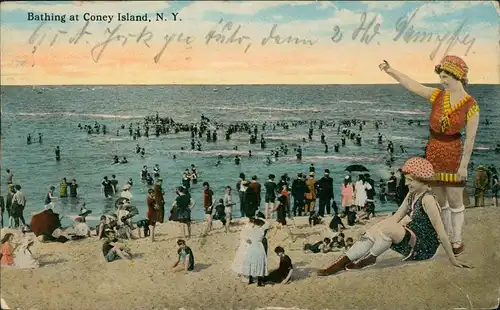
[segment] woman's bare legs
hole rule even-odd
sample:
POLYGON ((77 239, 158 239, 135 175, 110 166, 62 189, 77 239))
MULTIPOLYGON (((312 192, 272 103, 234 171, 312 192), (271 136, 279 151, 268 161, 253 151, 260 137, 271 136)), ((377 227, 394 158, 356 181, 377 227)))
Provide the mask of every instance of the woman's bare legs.
POLYGON ((126 252, 122 250, 118 249, 120 248, 114 248, 115 252, 120 258, 124 259, 131 260, 131 256, 126 252))
POLYGON ((440 213, 444 225, 445 231, 449 234, 447 235, 451 235, 453 230, 452 228, 451 217, 451 212, 449 202, 447 196, 446 188, 442 186, 434 186, 433 188, 432 186, 432 191, 437 200, 438 203, 441 209, 440 213))
POLYGON ((231 215, 226 215, 226 218, 225 231, 227 234, 230 230, 229 229, 231 217, 231 215))
POLYGON ((270 202, 271 203, 265 203, 265 218, 267 219, 272 218, 273 214, 274 207, 274 203, 270 202))
POLYGON ((464 221, 464 212, 465 208, 463 200, 463 195, 464 187, 446 187, 446 194, 448 201, 451 213, 451 224, 452 232, 451 241, 454 248, 463 248, 462 237, 462 232, 464 221))
POLYGON ((150 234, 151 240, 151 242, 154 242, 155 232, 155 225, 149 225, 150 234))
POLYGON ((207 234, 211 231, 212 227, 212 219, 210 214, 206 214, 207 225, 206 229, 205 234, 207 234))
POLYGON ((186 223, 182 225, 183 229, 183 233, 185 238, 190 239, 191 235, 191 223, 189 222, 187 223, 186 223), (186 238, 186 233, 185 228, 187 227, 188 234, 186 238))

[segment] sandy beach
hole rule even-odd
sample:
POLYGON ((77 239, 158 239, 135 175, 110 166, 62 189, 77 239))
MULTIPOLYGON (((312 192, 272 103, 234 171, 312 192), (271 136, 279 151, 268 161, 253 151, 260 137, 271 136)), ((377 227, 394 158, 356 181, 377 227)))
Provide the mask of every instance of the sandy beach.
MULTIPOLYGON (((419 309, 482 308, 492 309, 498 305, 500 275, 498 267, 500 263, 499 247, 500 229, 497 222, 500 217, 500 208, 488 207, 467 209, 464 238, 468 248, 460 258, 471 263, 475 269, 459 269, 451 266, 441 247, 436 258, 421 263, 400 263, 398 255, 391 251, 382 255, 375 267, 361 271, 351 271, 324 278, 316 277, 312 272, 331 263, 341 253, 314 254, 302 252, 302 245, 307 242, 314 242, 331 235, 324 224, 310 228, 305 217, 290 221, 291 238, 285 229, 272 229, 269 234, 269 269, 277 268, 278 259, 272 251, 277 244, 284 247, 294 264, 293 282, 287 285, 267 285, 263 288, 242 282, 230 269, 239 241, 239 230, 242 226, 233 226, 233 233, 225 234, 219 222, 215 224, 216 230, 205 237, 200 237, 203 225, 194 224, 193 237, 187 241, 195 256, 195 270, 187 275, 172 273, 170 268, 176 258, 176 241, 180 236, 180 228, 173 222, 158 227, 157 241, 152 244, 148 238, 129 242, 135 255, 133 263, 121 260, 106 264, 101 251, 101 242, 95 237, 86 240, 69 242, 65 244, 36 242, 33 251, 40 258, 41 268, 32 270, 1 269, 1 294, 11 308, 30 309, 219 309, 251 309, 271 307, 280 307, 300 309, 419 309)), ((346 237, 357 237, 364 228, 360 225, 345 231, 346 237)), ((371 225, 384 217, 379 216, 366 225, 371 225)), ((2 236, 9 230, 3 228, 2 236)))

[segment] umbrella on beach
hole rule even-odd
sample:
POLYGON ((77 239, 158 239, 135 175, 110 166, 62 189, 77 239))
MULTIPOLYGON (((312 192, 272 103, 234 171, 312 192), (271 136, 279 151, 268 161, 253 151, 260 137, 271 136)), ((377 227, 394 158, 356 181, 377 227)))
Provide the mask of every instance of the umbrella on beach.
POLYGON ((50 209, 48 209, 34 215, 33 216, 30 223, 31 230, 37 237, 43 233, 47 233, 51 234, 56 228, 61 227, 61 223, 59 218, 59 214, 55 213, 50 209))
POLYGON ((351 165, 345 168, 345 171, 352 172, 369 172, 369 168, 368 170, 365 166, 357 164, 353 164, 355 165, 351 165))

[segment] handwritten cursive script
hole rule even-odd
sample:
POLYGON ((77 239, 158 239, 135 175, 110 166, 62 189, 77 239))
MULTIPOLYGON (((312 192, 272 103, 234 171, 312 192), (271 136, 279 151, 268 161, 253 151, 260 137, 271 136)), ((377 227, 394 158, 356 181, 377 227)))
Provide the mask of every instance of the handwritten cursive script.
POLYGON ((446 32, 447 33, 442 34, 435 32, 419 31, 411 24, 420 8, 416 8, 409 18, 403 16, 399 18, 395 26, 397 33, 393 40, 396 42, 401 39, 406 43, 414 43, 437 42, 435 49, 431 52, 429 56, 431 60, 434 60, 437 54, 443 46, 443 44, 448 44, 444 53, 444 54, 448 54, 451 49, 457 44, 465 45, 467 47, 464 54, 466 57, 477 39, 470 36, 470 34, 462 34, 464 26, 468 22, 466 17, 455 30, 446 32))
MULTIPOLYGON (((100 24, 86 22, 76 32, 57 28, 42 21, 33 31, 26 42, 33 47, 32 52, 33 56, 43 46, 56 47, 61 44, 84 45, 90 45, 90 56, 95 63, 99 62, 112 44, 124 48, 133 44, 149 49, 159 48, 152 56, 153 61, 158 64, 167 49, 175 43, 189 50, 198 39, 192 35, 173 31, 169 28, 163 33, 156 33, 143 24, 137 29, 131 33, 124 30, 121 23, 99 29, 100 24), (104 40, 96 38, 104 35, 104 40)), ((444 54, 448 54, 453 47, 460 46, 466 46, 465 55, 469 53, 474 44, 476 39, 464 31, 467 19, 463 20, 456 29, 442 33, 417 30, 413 24, 415 17, 419 10, 417 9, 409 16, 403 16, 398 19, 395 25, 396 34, 393 38, 393 42, 414 43, 424 43, 435 42, 436 46, 429 55, 432 61, 440 51, 444 50, 444 54)), ((217 46, 241 45, 245 54, 249 51, 254 41, 252 37, 245 30, 243 25, 227 20, 221 19, 212 28, 208 30, 202 41, 205 46, 219 45, 217 46)), ((259 41, 261 47, 272 45, 313 47, 320 41, 321 37, 305 37, 287 33, 277 24, 273 24, 266 33, 259 41)), ((381 34, 381 23, 377 21, 377 15, 368 20, 368 12, 363 12, 360 16, 359 25, 351 32, 351 40, 366 45, 376 42, 380 44, 375 38, 381 34)), ((345 38, 342 28, 337 25, 332 25, 333 32, 329 38, 331 43, 338 44, 345 38)))

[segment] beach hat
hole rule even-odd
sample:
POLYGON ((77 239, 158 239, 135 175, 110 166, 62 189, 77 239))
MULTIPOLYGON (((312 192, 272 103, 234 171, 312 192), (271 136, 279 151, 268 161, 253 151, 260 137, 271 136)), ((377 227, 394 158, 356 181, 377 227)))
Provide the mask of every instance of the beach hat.
POLYGON ((255 218, 265 220, 265 216, 261 211, 257 211, 255 217, 255 218))
POLYGON ((435 68, 435 72, 439 74, 441 71, 445 71, 457 79, 461 81, 467 81, 467 76, 469 69, 467 65, 464 60, 457 56, 447 55, 441 61, 435 68))
POLYGON ((82 217, 80 216, 85 216, 93 212, 91 211, 93 210, 89 210, 84 207, 82 207, 80 211, 80 212, 79 216, 82 217))
POLYGON ((483 165, 479 165, 477 168, 477 170, 485 170, 485 167, 483 165))
POLYGON ((331 173, 330 172, 329 169, 325 169, 324 173, 327 174, 331 173))
POLYGON ((345 180, 349 180, 350 178, 349 174, 348 176, 347 174, 344 178, 345 180))
POLYGON ((408 159, 405 163, 402 168, 402 173, 409 174, 421 180, 428 181, 433 179, 435 174, 433 168, 432 164, 427 160, 421 157, 415 157, 408 159))
POLYGON ((297 173, 298 178, 299 177, 302 177, 303 176, 302 172, 301 172, 297 173))
POLYGON ((129 183, 127 183, 123 186, 123 190, 130 190, 131 186, 129 183))
POLYGON ((78 216, 74 218, 75 221, 80 222, 82 219, 82 217, 80 216, 78 216))

